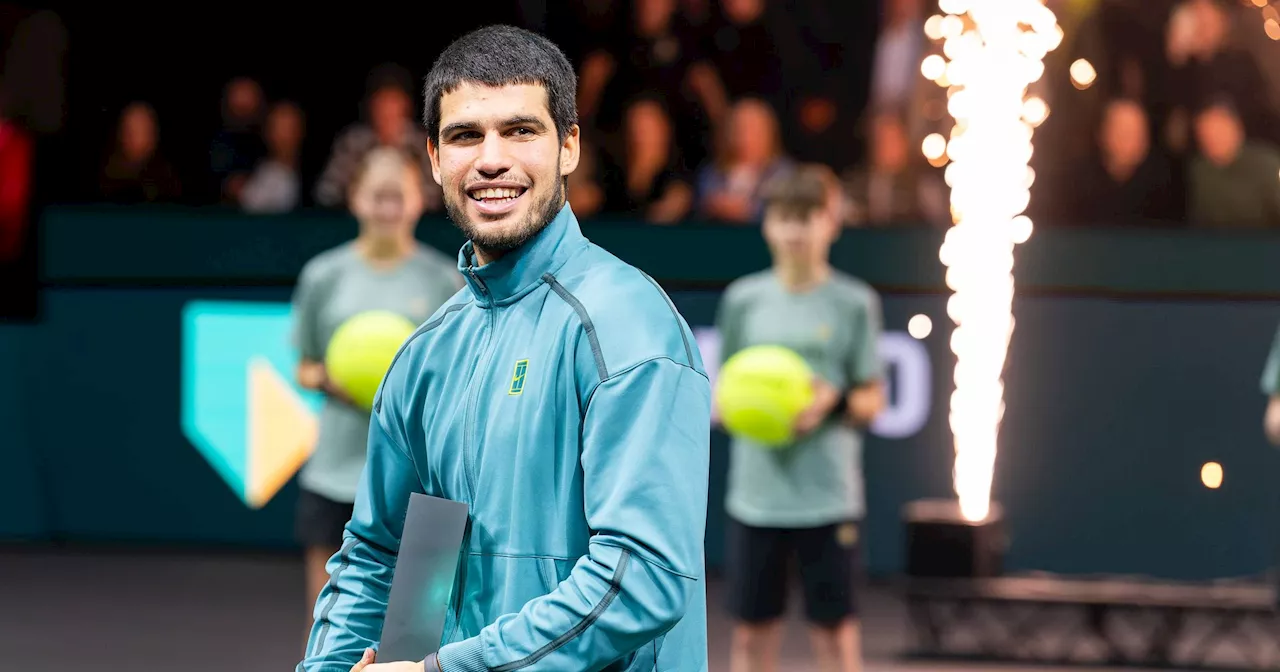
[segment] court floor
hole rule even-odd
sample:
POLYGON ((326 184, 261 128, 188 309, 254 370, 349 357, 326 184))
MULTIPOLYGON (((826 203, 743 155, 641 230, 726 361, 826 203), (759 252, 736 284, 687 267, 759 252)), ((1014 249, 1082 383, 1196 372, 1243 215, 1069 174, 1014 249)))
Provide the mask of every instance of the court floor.
MULTIPOLYGON (((292 670, 300 654, 306 613, 300 602, 303 589, 300 561, 287 556, 220 552, 200 553, 98 551, 53 551, 24 548, 0 551, 0 669, 27 672, 69 672, 77 669, 98 672, 276 672, 292 670)), ((905 662, 899 656, 907 637, 903 609, 888 590, 872 589, 864 604, 867 669, 872 672, 931 672, 947 670, 1030 670, 1058 672, 1058 668, 905 662)), ((719 610, 719 584, 709 585, 711 672, 726 672, 730 625, 719 610)), ((793 621, 786 641, 782 671, 807 672, 815 669, 808 659, 807 638, 802 624, 793 621)))

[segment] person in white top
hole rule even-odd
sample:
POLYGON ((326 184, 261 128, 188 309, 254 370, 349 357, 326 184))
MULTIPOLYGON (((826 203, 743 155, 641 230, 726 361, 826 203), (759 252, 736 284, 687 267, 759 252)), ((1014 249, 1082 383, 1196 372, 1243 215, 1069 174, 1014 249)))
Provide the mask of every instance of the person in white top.
POLYGON ((269 153, 255 168, 240 194, 240 204, 245 211, 258 214, 287 212, 298 207, 301 191, 299 172, 300 147, 304 136, 304 119, 302 111, 291 102, 281 102, 274 105, 268 115, 264 131, 264 140, 269 153))

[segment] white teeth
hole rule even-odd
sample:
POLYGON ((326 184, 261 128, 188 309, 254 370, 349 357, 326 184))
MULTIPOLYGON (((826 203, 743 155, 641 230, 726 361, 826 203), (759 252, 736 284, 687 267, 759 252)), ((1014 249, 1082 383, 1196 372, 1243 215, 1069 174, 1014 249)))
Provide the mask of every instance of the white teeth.
POLYGON ((471 192, 471 196, 476 199, 505 199, 518 197, 520 193, 518 189, 510 188, 488 188, 476 190, 471 192))

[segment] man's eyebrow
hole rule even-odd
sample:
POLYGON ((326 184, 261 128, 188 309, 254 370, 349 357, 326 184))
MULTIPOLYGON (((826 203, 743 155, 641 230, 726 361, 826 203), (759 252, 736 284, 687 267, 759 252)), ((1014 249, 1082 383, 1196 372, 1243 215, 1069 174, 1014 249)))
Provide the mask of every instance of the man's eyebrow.
POLYGON ((456 123, 452 123, 446 126, 439 132, 442 137, 456 132, 466 130, 473 130, 477 128, 477 124, 470 122, 458 122, 456 123))
POLYGON ((542 120, 535 116, 524 115, 512 117, 504 121, 502 125, 508 127, 522 125, 535 126, 540 129, 544 129, 545 125, 542 120))
MULTIPOLYGON (((521 126, 519 125, 533 126, 540 130, 545 130, 546 126, 544 122, 539 118, 535 116, 525 115, 520 115, 504 119, 500 125, 504 127, 521 126)), ((471 130, 479 130, 480 124, 473 122, 456 122, 448 125, 441 129, 440 135, 443 137, 457 132, 471 130)))

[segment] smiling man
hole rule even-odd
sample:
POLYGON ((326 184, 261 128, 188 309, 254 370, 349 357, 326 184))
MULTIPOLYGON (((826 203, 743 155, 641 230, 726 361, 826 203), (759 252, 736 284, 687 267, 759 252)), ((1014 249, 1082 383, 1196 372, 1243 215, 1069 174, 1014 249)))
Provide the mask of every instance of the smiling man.
POLYGON ((467 286, 418 329, 395 358, 373 409, 366 468, 341 551, 329 561, 330 581, 319 597, 303 672, 424 672, 707 669, 703 542, 707 496, 710 388, 692 333, 663 291, 649 277, 586 240, 566 200, 564 182, 579 160, 575 75, 565 56, 547 39, 520 29, 495 25, 463 36, 440 55, 425 83, 425 115, 434 178, 441 184, 449 216, 469 238, 458 257, 467 286), (466 502, 472 511, 466 547, 440 652, 422 661, 376 661, 375 654, 409 499, 414 492, 466 502))

